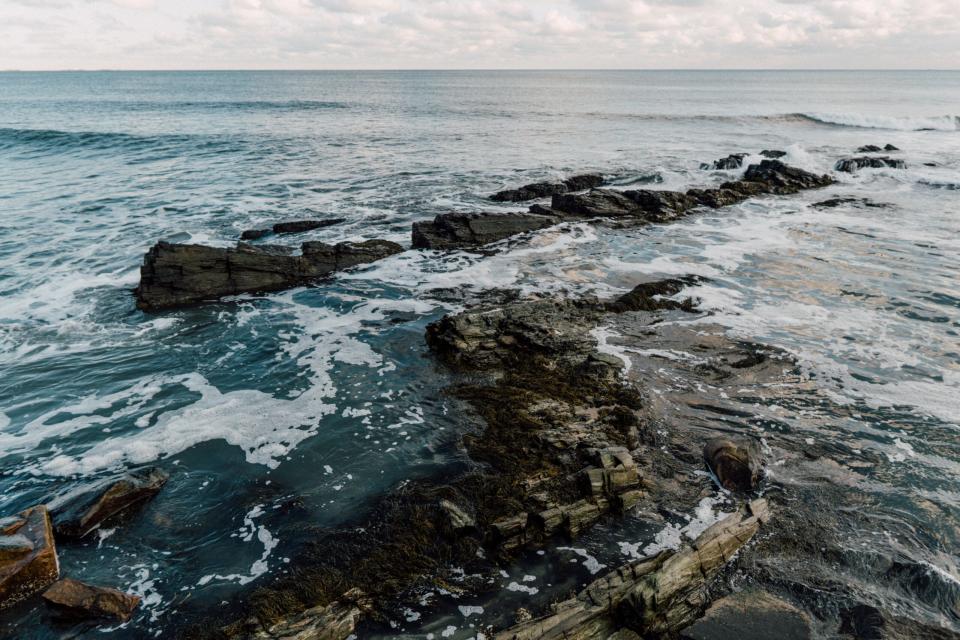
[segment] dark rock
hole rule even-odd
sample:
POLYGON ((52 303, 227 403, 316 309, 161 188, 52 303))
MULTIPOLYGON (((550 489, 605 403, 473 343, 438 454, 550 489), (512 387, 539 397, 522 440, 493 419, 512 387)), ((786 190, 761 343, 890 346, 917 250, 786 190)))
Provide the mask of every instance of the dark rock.
POLYGON ((640 212, 640 217, 652 222, 664 222, 681 216, 697 205, 696 200, 684 193, 661 190, 632 190, 624 192, 624 195, 636 204, 640 212))
POLYGON ((115 589, 94 586, 72 579, 60 579, 44 592, 42 597, 49 603, 76 616, 98 618, 112 618, 122 621, 128 620, 141 601, 139 596, 124 593, 115 589))
POLYGON ((883 150, 888 152, 899 151, 901 150, 897 147, 889 143, 884 146, 883 150))
POLYGON ((266 236, 272 233, 272 229, 254 229, 252 230, 246 230, 242 232, 240 236, 241 240, 255 240, 266 236))
POLYGON ((355 637, 354 632, 361 618, 372 609, 372 600, 358 589, 351 589, 330 604, 314 607, 275 624, 271 627, 251 630, 237 629, 230 629, 229 637, 245 640, 344 640, 351 637, 355 637))
POLYGON ((835 166, 835 170, 845 172, 851 173, 863 168, 885 168, 906 169, 906 163, 902 160, 884 156, 882 157, 860 157, 850 158, 838 161, 835 166))
POLYGON ((146 468, 127 473, 117 479, 111 479, 97 483, 78 495, 68 496, 65 501, 52 507, 56 532, 60 536, 71 538, 83 537, 101 525, 104 521, 138 503, 154 496, 160 491, 169 478, 168 474, 159 468, 146 468))
POLYGON ((412 246, 419 249, 449 249, 482 246, 521 233, 541 229, 555 225, 563 220, 557 217, 532 213, 452 213, 437 215, 433 221, 413 223, 412 246))
POLYGON ((630 311, 649 311, 678 309, 690 311, 693 309, 693 302, 689 299, 682 302, 665 299, 678 293, 684 288, 698 282, 693 277, 684 279, 669 279, 640 284, 628 293, 605 305, 608 310, 618 313, 630 311))
POLYGON ((838 633, 851 635, 857 640, 881 640, 885 637, 883 631, 885 624, 885 619, 879 609, 865 604, 860 604, 841 611, 841 625, 838 633))
POLYGON ((761 475, 761 468, 759 452, 752 443, 739 444, 724 438, 717 438, 708 442, 704 448, 703 457, 708 466, 716 476, 721 486, 731 491, 752 491, 758 487, 761 475))
POLYGON ((736 154, 732 154, 725 158, 719 159, 710 164, 703 163, 699 166, 703 170, 732 170, 742 167, 744 159, 749 155, 742 153, 738 153, 736 154))
POLYGON ((635 202, 626 196, 624 192, 605 189, 595 189, 585 194, 563 194, 554 196, 551 203, 551 209, 570 215, 584 217, 605 217, 616 218, 635 215, 638 208, 635 202))
POLYGON ((402 251, 402 246, 382 240, 370 240, 363 242, 332 245, 316 242, 303 243, 301 256, 292 255, 289 248, 240 244, 234 249, 159 242, 146 254, 141 270, 141 281, 135 292, 138 308, 149 311, 193 304, 229 295, 279 290, 308 283, 334 271, 375 261, 402 251))
POLYGON ((5 519, 4 535, 11 538, 6 557, 0 557, 0 610, 22 601, 48 586, 59 577, 59 566, 49 513, 44 505, 31 508, 18 515, 16 523, 10 518, 5 519))
POLYGON ((278 223, 273 225, 272 231, 277 234, 301 233, 308 231, 331 226, 345 222, 345 218, 331 218, 322 220, 303 220, 278 223))
POLYGON ((579 191, 597 187, 604 183, 604 177, 599 174, 582 174, 567 179, 561 182, 541 182, 531 184, 515 189, 501 191, 491 196, 491 200, 501 202, 517 202, 536 199, 564 193, 571 191, 579 191))
POLYGON ((789 166, 778 160, 764 160, 759 164, 749 166, 741 183, 726 183, 726 185, 741 185, 736 189, 754 196, 753 188, 749 183, 760 183, 767 193, 779 195, 792 194, 804 190, 824 187, 834 183, 833 179, 825 175, 817 175, 799 168, 789 166))
POLYGON ((448 532, 454 536, 458 536, 471 533, 476 531, 476 520, 474 514, 470 512, 470 508, 464 508, 447 499, 441 499, 438 505, 445 518, 448 532))
POLYGON ((884 148, 874 145, 866 145, 858 148, 857 151, 859 153, 873 153, 882 152, 884 148))
POLYGON ((812 204, 813 208, 834 208, 846 205, 859 206, 873 208, 885 208, 889 205, 875 203, 866 198, 846 197, 836 197, 812 204))
POLYGON ((762 156, 769 159, 778 159, 783 157, 787 155, 787 152, 780 150, 764 150, 760 152, 761 157, 762 156))
POLYGON ((804 613, 791 605, 765 592, 746 592, 723 598, 712 604, 703 617, 680 633, 681 640, 768 640, 774 638, 778 640, 809 640, 811 633, 810 621, 804 613))

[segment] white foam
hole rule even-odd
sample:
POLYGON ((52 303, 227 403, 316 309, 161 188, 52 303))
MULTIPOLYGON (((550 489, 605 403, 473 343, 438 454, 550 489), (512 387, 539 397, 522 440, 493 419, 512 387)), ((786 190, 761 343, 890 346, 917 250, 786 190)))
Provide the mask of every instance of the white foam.
POLYGON ((585 549, 581 548, 567 547, 558 547, 557 551, 569 551, 579 556, 584 559, 583 566, 592 574, 596 574, 607 566, 601 563, 585 549))
POLYGON ((937 130, 946 131, 955 131, 960 129, 960 118, 954 115, 932 116, 903 116, 899 117, 871 114, 849 113, 824 113, 813 112, 802 114, 806 117, 823 123, 862 128, 883 129, 906 131, 937 130))
POLYGON ((240 539, 249 543, 255 535, 257 540, 263 545, 264 549, 260 558, 253 563, 247 574, 230 574, 226 575, 210 574, 203 576, 198 582, 198 586, 204 586, 215 580, 226 582, 235 582, 241 585, 249 584, 268 572, 269 568, 268 558, 279 543, 278 541, 265 526, 256 524, 254 520, 264 514, 263 505, 256 505, 244 517, 244 521, 239 533, 240 539))
POLYGON ((655 555, 665 550, 674 550, 679 549, 685 539, 693 540, 711 526, 730 514, 722 512, 717 508, 726 502, 726 498, 722 495, 707 497, 702 499, 692 515, 687 516, 688 521, 685 525, 669 524, 656 534, 653 541, 649 542, 642 541, 634 543, 624 542, 618 543, 622 554, 635 559, 640 559, 655 555))

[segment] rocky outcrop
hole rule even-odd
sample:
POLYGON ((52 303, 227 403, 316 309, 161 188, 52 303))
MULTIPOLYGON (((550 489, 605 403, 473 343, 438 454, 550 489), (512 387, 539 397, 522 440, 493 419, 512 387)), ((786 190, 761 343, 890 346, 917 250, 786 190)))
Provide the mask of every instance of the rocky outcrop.
POLYGON ((656 637, 677 632, 696 620, 708 601, 707 589, 723 567, 756 533, 769 516, 767 502, 761 499, 744 505, 740 510, 708 528, 690 544, 627 564, 595 581, 573 598, 552 605, 548 615, 520 624, 495 635, 496 640, 570 640, 607 638, 625 628, 643 637, 656 637))
POLYGON ((55 581, 59 576, 59 567, 50 518, 46 507, 41 505, 27 510, 11 518, 4 518, 0 527, 0 546, 3 550, 0 560, 0 610, 26 599, 55 581))
POLYGON ((754 444, 746 442, 736 443, 726 438, 717 438, 710 441, 705 445, 703 453, 704 460, 719 482, 721 486, 731 491, 751 491, 757 488, 761 479, 762 469, 759 452, 754 444))
POLYGON ((761 157, 762 156, 769 159, 778 159, 783 157, 787 155, 787 152, 780 150, 764 150, 760 152, 761 157))
POLYGON ((261 238, 271 234, 283 234, 300 233, 308 231, 331 226, 345 222, 346 218, 332 218, 320 220, 303 220, 278 223, 274 224, 271 228, 246 230, 241 233, 241 240, 253 240, 261 238))
POLYGON ((843 172, 853 173, 860 169, 867 168, 883 168, 906 169, 908 165, 902 160, 888 157, 888 156, 877 157, 871 156, 864 156, 845 159, 838 161, 835 166, 835 170, 843 172))
POLYGON ((135 292, 138 309, 151 311, 193 304, 230 295, 279 290, 305 284, 336 271, 375 261, 403 251, 398 244, 382 240, 371 240, 363 242, 345 242, 334 245, 318 242, 303 242, 299 256, 287 247, 239 245, 235 248, 226 248, 159 242, 146 254, 141 270, 141 281, 135 292))
POLYGON ((168 474, 159 468, 147 468, 129 472, 117 478, 99 482, 79 493, 71 494, 51 504, 56 534, 66 538, 80 538, 92 532, 108 519, 133 506, 151 498, 159 492, 168 480, 168 474))
POLYGON ((747 591, 723 598, 713 603, 702 618, 680 633, 680 640, 769 640, 773 638, 780 640, 809 640, 812 634, 810 618, 792 605, 763 591, 747 591))
POLYGON ((329 604, 308 609, 290 618, 265 628, 246 629, 247 621, 236 624, 226 630, 226 636, 248 640, 345 640, 354 636, 356 626, 364 614, 371 610, 371 599, 358 589, 351 589, 329 604))
POLYGON ((562 181, 534 183, 515 189, 501 191, 491 196, 491 200, 499 202, 518 202, 542 198, 568 192, 584 190, 601 186, 605 182, 602 174, 580 174, 562 181))
POLYGON ((738 153, 717 160, 712 163, 701 163, 700 168, 702 170, 731 170, 741 168, 744 160, 750 154, 738 153))
POLYGON ((76 617, 103 618, 110 618, 121 621, 127 621, 139 605, 141 600, 139 596, 124 593, 115 589, 89 585, 74 579, 61 579, 48 588, 42 595, 44 600, 58 609, 76 617))
POLYGON ((433 221, 413 223, 412 232, 412 247, 418 249, 449 249, 478 247, 522 233, 554 226, 564 220, 558 215, 546 215, 535 213, 478 212, 480 213, 455 213, 439 214, 433 221))
POLYGON ((900 151, 900 149, 893 145, 888 143, 884 147, 880 147, 876 145, 868 145, 862 146, 857 149, 857 153, 870 153, 891 152, 900 151))

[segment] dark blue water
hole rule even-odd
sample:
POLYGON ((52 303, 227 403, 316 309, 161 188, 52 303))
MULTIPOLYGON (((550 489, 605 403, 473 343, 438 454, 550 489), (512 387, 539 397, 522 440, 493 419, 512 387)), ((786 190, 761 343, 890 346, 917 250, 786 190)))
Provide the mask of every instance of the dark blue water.
MULTIPOLYGON (((335 525, 361 513, 371 498, 410 478, 434 473, 453 462, 462 421, 441 391, 446 379, 427 356, 422 337, 425 324, 454 308, 427 294, 433 288, 513 286, 528 291, 616 293, 642 276, 699 273, 711 281, 693 291, 732 336, 771 343, 795 354, 811 382, 845 414, 808 417, 780 407, 782 421, 803 438, 830 439, 883 458, 868 488, 883 500, 926 500, 937 507, 927 524, 955 542, 960 504, 960 199, 960 72, 263 72, 159 73, 0 73, 0 514, 12 513, 70 490, 84 480, 138 465, 159 464, 173 474, 166 489, 132 521, 60 551, 65 574, 141 593, 146 606, 118 635, 169 630, 181 602, 216 604, 286 566, 288 546, 302 522, 335 525), (887 143, 901 147, 909 170, 865 170, 823 193, 757 201, 669 226, 624 234, 578 224, 563 233, 547 231, 491 257, 410 252, 312 287, 149 316, 136 310, 130 293, 142 255, 158 238, 230 245, 242 230, 291 218, 337 216, 347 223, 281 241, 385 238, 408 243, 410 223, 449 210, 490 210, 484 196, 498 189, 580 170, 599 170, 622 186, 660 175, 664 189, 718 183, 737 174, 702 172, 698 164, 735 152, 783 148, 790 163, 825 172, 859 145, 887 143), (832 195, 865 197, 888 207, 816 209, 809 204, 832 195)), ((946 580, 958 580, 957 548, 915 546, 911 551, 946 580)), ((14 637, 51 637, 42 628, 20 635, 39 611, 28 606, 0 620, 14 637)), ((645 542, 599 538, 615 556, 645 542)))

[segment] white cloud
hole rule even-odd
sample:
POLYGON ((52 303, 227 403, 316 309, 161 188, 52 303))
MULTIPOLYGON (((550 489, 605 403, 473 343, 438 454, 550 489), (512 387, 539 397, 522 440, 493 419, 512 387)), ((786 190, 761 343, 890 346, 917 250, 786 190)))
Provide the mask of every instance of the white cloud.
POLYGON ((960 15, 953 0, 705 0, 528 0, 185 0, 9 0, 0 6, 0 68, 493 68, 600 67, 605 68, 752 67, 960 67, 960 15))

